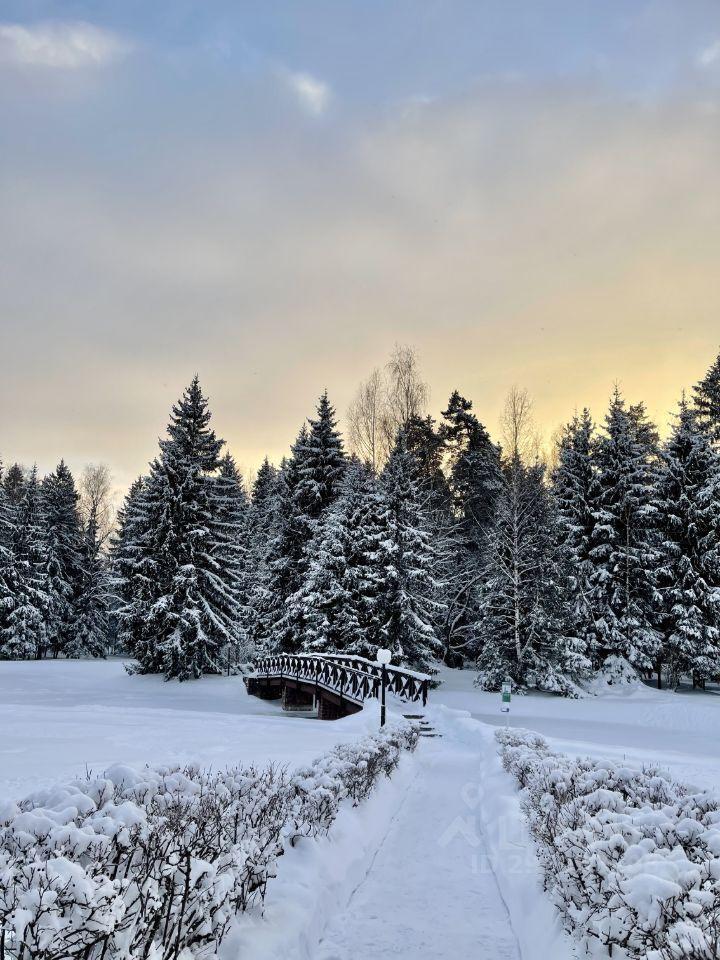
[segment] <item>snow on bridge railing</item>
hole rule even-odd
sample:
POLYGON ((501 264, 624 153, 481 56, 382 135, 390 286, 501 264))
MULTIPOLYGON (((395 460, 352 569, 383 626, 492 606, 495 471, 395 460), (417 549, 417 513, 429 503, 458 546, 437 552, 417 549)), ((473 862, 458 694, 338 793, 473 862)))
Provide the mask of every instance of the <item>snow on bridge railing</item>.
MULTIPOLYGON (((286 678, 331 690, 360 705, 367 699, 379 696, 382 679, 382 666, 371 660, 358 656, 338 654, 271 654, 255 662, 253 678, 286 678)), ((387 689, 401 699, 413 702, 421 701, 425 706, 431 679, 427 674, 388 665, 385 670, 387 689)))

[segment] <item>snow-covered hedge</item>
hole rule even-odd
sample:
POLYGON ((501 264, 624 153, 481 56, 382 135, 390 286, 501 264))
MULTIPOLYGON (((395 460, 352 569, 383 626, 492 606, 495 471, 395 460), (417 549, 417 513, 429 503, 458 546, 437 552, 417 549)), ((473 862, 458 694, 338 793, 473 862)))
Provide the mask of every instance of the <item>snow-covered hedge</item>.
POLYGON ((570 929, 585 939, 623 948, 628 957, 652 960, 709 960, 720 956, 720 798, 705 792, 696 793, 655 768, 634 769, 616 763, 573 758, 552 752, 543 738, 529 731, 502 729, 496 733, 505 767, 523 788, 522 803, 537 845, 547 887, 570 929))
POLYGON ((290 773, 278 766, 234 768, 214 773, 194 767, 111 767, 101 776, 34 793, 17 804, 0 805, 0 959, 39 960, 161 960, 214 956, 235 914, 261 903, 284 845, 328 832, 343 799, 358 803, 367 796, 381 775, 389 776, 398 764, 402 751, 417 746, 418 727, 404 722, 353 744, 340 745, 309 768, 290 773))

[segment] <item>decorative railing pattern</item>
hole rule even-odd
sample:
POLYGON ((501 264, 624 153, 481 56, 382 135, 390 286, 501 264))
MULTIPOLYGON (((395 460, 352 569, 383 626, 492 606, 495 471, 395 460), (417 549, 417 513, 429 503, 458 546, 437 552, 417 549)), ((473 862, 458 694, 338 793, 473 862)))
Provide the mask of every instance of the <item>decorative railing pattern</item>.
MULTIPOLYGON (((362 657, 339 655, 286 654, 280 653, 256 660, 253 678, 285 678, 331 691, 341 698, 360 705, 369 698, 379 697, 382 680, 382 666, 362 657)), ((427 675, 392 666, 386 666, 386 690, 406 701, 426 703, 430 679, 427 675)))

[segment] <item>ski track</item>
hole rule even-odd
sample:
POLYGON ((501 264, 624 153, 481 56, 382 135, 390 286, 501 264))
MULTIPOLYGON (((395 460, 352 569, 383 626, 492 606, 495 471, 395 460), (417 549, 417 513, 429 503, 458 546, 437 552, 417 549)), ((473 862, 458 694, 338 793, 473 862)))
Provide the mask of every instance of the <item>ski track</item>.
POLYGON ((332 917, 314 954, 317 960, 356 960, 360 958, 414 960, 421 956, 442 960, 473 956, 473 960, 520 960, 520 953, 507 910, 490 865, 477 818, 463 796, 477 766, 478 753, 455 746, 447 751, 440 740, 422 743, 417 760, 420 768, 368 869, 366 875, 352 893, 344 910, 332 917))

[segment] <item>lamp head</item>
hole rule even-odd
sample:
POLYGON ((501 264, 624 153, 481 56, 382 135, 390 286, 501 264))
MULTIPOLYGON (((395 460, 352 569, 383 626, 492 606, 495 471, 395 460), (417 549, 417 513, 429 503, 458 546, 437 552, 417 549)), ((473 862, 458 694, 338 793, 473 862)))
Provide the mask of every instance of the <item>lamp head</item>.
POLYGON ((377 649, 376 657, 377 663, 381 665, 388 665, 391 661, 392 654, 390 650, 382 648, 377 649))

